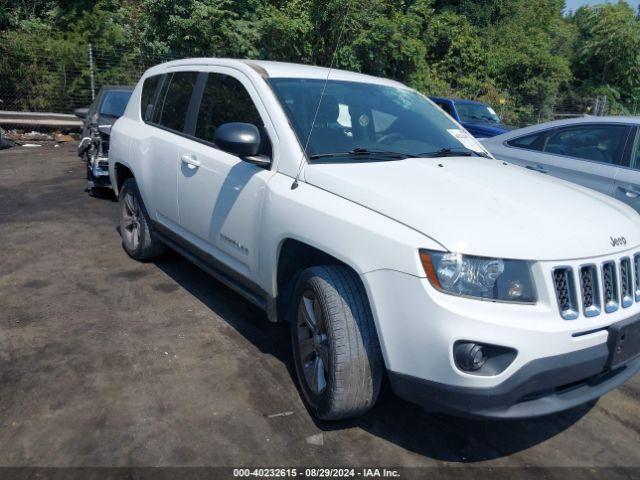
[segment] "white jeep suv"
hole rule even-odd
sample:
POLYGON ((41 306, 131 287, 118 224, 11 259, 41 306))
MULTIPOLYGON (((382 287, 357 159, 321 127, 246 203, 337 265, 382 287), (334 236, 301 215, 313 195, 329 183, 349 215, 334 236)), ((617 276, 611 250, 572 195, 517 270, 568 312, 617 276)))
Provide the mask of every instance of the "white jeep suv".
POLYGON ((596 192, 494 159, 460 126, 424 96, 397 82, 349 72, 274 62, 206 58, 175 61, 150 68, 137 84, 124 115, 112 128, 110 176, 121 203, 120 231, 125 251, 136 260, 154 259, 168 245, 266 311, 270 321, 290 321, 295 365, 306 405, 320 419, 337 419, 359 414, 374 406, 384 373, 396 393, 433 411, 493 418, 521 418, 552 413, 595 399, 629 379, 640 367, 640 217, 630 207, 596 192))

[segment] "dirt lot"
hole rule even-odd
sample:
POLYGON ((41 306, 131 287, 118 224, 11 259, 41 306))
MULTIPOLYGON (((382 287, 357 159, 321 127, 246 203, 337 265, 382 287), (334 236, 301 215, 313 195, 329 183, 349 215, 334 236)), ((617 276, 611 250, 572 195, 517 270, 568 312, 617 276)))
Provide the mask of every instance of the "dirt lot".
POLYGON ((330 424, 316 423, 304 408, 293 381, 286 326, 268 324, 263 313, 173 253, 154 263, 139 264, 123 252, 116 229, 118 203, 86 196, 83 166, 75 154, 75 145, 18 147, 0 152, 0 442, 0 465, 142 466, 147 465, 383 465, 405 466, 474 464, 497 466, 640 466, 640 375, 594 404, 546 418, 514 422, 481 422, 431 415, 385 391, 377 407, 362 419, 330 424))

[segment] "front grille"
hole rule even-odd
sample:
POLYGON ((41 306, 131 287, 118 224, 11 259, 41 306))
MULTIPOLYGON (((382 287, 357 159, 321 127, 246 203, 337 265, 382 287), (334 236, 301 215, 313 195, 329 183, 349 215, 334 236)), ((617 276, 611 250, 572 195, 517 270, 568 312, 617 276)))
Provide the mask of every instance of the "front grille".
POLYGON ((571 266, 560 266, 553 269, 552 273, 554 286, 559 310, 562 317, 567 320, 572 320, 578 317, 580 311, 586 317, 595 317, 603 312, 610 313, 617 311, 620 307, 629 308, 635 302, 640 303, 640 252, 631 257, 624 257, 617 261, 609 260, 599 265, 594 264, 582 265, 575 271, 571 266))
POLYGON ((640 254, 636 254, 633 261, 634 275, 634 292, 635 292, 634 296, 636 302, 640 301, 640 254))
POLYGON ((553 275, 556 294, 561 315, 567 320, 571 320, 577 318, 578 312, 576 303, 575 288, 572 269, 568 267, 559 267, 554 270, 553 275))
POLYGON ((595 265, 587 265, 580 268, 580 275, 582 298, 583 311, 585 316, 590 317, 598 315, 601 311, 600 306, 600 294, 598 281, 597 268, 595 265))
POLYGON ((605 312, 610 313, 618 309, 618 288, 614 262, 610 261, 603 264, 603 268, 602 272, 603 278, 603 297, 605 312))
POLYGON ((633 301, 633 281, 631 263, 629 258, 623 258, 620 262, 620 282, 621 304, 623 308, 627 308, 632 305, 633 301))

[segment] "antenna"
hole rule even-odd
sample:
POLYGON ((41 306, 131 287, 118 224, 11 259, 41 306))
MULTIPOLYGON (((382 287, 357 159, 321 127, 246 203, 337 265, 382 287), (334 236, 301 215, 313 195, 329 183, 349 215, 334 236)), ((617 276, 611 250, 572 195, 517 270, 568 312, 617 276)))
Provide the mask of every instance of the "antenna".
POLYGON ((324 95, 327 85, 334 63, 336 54, 339 48, 342 37, 351 6, 351 1, 348 1, 340 31, 335 48, 332 55, 330 64, 318 102, 312 122, 310 130, 306 139, 299 167, 295 178, 291 186, 292 191, 298 187, 298 181, 303 167, 305 163, 305 157, 310 139, 324 95))

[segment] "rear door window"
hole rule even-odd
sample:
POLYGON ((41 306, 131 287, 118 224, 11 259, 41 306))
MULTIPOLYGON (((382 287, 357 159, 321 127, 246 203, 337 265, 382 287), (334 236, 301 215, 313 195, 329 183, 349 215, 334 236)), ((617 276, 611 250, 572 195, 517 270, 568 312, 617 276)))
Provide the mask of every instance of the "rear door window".
POLYGON ((629 128, 625 125, 592 124, 588 125, 562 128, 558 129, 550 135, 546 142, 544 153, 561 155, 610 164, 620 164, 629 128))
POLYGON ((184 127, 187 112, 195 84, 198 76, 198 72, 175 72, 168 81, 168 85, 161 110, 157 118, 157 123, 162 126, 178 132, 182 132, 184 127))
POLYGON ((623 163, 624 166, 629 167, 635 170, 640 170, 640 128, 634 127, 631 133, 628 147, 627 147, 630 151, 625 157, 623 163))

